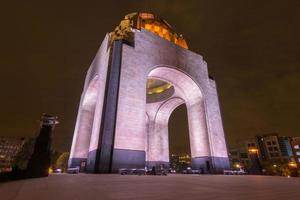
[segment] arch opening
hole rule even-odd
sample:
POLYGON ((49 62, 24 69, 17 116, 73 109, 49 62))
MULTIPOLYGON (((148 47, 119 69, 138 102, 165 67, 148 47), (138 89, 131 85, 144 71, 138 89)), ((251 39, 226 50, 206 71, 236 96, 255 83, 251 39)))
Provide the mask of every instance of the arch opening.
POLYGON ((191 154, 189 134, 188 119, 187 113, 187 109, 185 104, 182 104, 177 107, 174 110, 171 114, 169 120, 168 126, 169 138, 169 153, 170 169, 174 172, 180 173, 190 168, 191 166, 191 154))
POLYGON ((147 166, 150 167, 154 166, 158 167, 162 166, 169 167, 170 163, 169 132, 169 119, 173 111, 180 105, 186 105, 186 109, 188 125, 188 134, 190 150, 190 155, 192 162, 196 163, 194 168, 199 168, 199 164, 203 165, 203 160, 208 161, 206 160, 210 155, 210 148, 208 138, 208 132, 206 122, 206 116, 204 106, 204 99, 200 87, 186 74, 172 67, 167 66, 165 67, 158 67, 153 69, 149 74, 148 79, 158 79, 170 84, 174 90, 172 95, 160 101, 151 102, 147 101, 146 107, 146 111, 149 117, 148 128, 148 139, 146 151, 147 156, 147 166), (202 158, 200 164, 195 162, 198 158, 202 158))

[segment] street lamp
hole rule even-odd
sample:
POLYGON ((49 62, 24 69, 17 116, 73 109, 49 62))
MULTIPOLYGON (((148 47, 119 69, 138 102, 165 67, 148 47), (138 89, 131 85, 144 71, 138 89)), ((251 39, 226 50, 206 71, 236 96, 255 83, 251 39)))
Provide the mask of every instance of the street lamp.
POLYGON ((241 165, 237 163, 236 165, 235 163, 235 167, 240 169, 241 165))

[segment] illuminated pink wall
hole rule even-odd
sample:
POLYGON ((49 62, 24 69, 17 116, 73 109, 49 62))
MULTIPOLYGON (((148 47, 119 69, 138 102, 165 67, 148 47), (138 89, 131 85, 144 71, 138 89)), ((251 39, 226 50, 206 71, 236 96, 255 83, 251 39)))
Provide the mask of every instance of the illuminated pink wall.
POLYGON ((88 71, 85 79, 84 88, 82 93, 81 100, 79 106, 77 118, 70 155, 69 166, 73 165, 71 162, 72 158, 74 158, 86 161, 89 152, 96 149, 98 144, 99 133, 99 129, 101 122, 101 116, 103 105, 103 100, 106 77, 109 55, 109 51, 107 48, 109 35, 106 35, 88 71))

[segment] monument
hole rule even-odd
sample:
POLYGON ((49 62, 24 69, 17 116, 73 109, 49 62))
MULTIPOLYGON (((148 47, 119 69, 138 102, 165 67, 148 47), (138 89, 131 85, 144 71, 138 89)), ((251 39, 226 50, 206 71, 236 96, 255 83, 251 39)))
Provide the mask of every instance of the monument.
POLYGON ((80 102, 69 162, 69 167, 80 167, 82 171, 94 173, 109 173, 116 172, 121 168, 140 168, 164 165, 166 168, 169 164, 168 120, 173 110, 181 104, 185 104, 187 109, 192 165, 192 169, 200 169, 208 173, 219 173, 229 167, 228 157, 215 81, 209 77, 207 65, 202 56, 189 50, 185 39, 174 31, 172 27, 164 20, 149 13, 133 13, 125 16, 125 18, 114 31, 106 35, 87 73, 80 102))

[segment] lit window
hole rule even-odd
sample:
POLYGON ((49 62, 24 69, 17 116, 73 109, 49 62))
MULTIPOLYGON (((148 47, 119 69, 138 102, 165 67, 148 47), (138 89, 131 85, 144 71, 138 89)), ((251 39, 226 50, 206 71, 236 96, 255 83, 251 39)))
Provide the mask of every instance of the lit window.
POLYGON ((294 149, 299 149, 299 145, 294 145, 294 149))
POLYGON ((158 33, 159 33, 160 29, 160 27, 158 26, 154 26, 154 31, 158 33))
POLYGON ((300 151, 298 151, 297 150, 296 155, 300 156, 300 151))
POLYGON ((140 13, 140 17, 143 19, 154 19, 154 15, 149 13, 140 13))
POLYGON ((152 30, 152 25, 150 24, 145 24, 145 29, 148 30, 152 30))
POLYGON ((171 41, 170 34, 168 33, 164 35, 164 38, 168 40, 169 41, 171 41))
POLYGON ((169 32, 164 28, 163 27, 162 32, 163 34, 167 34, 169 32))

